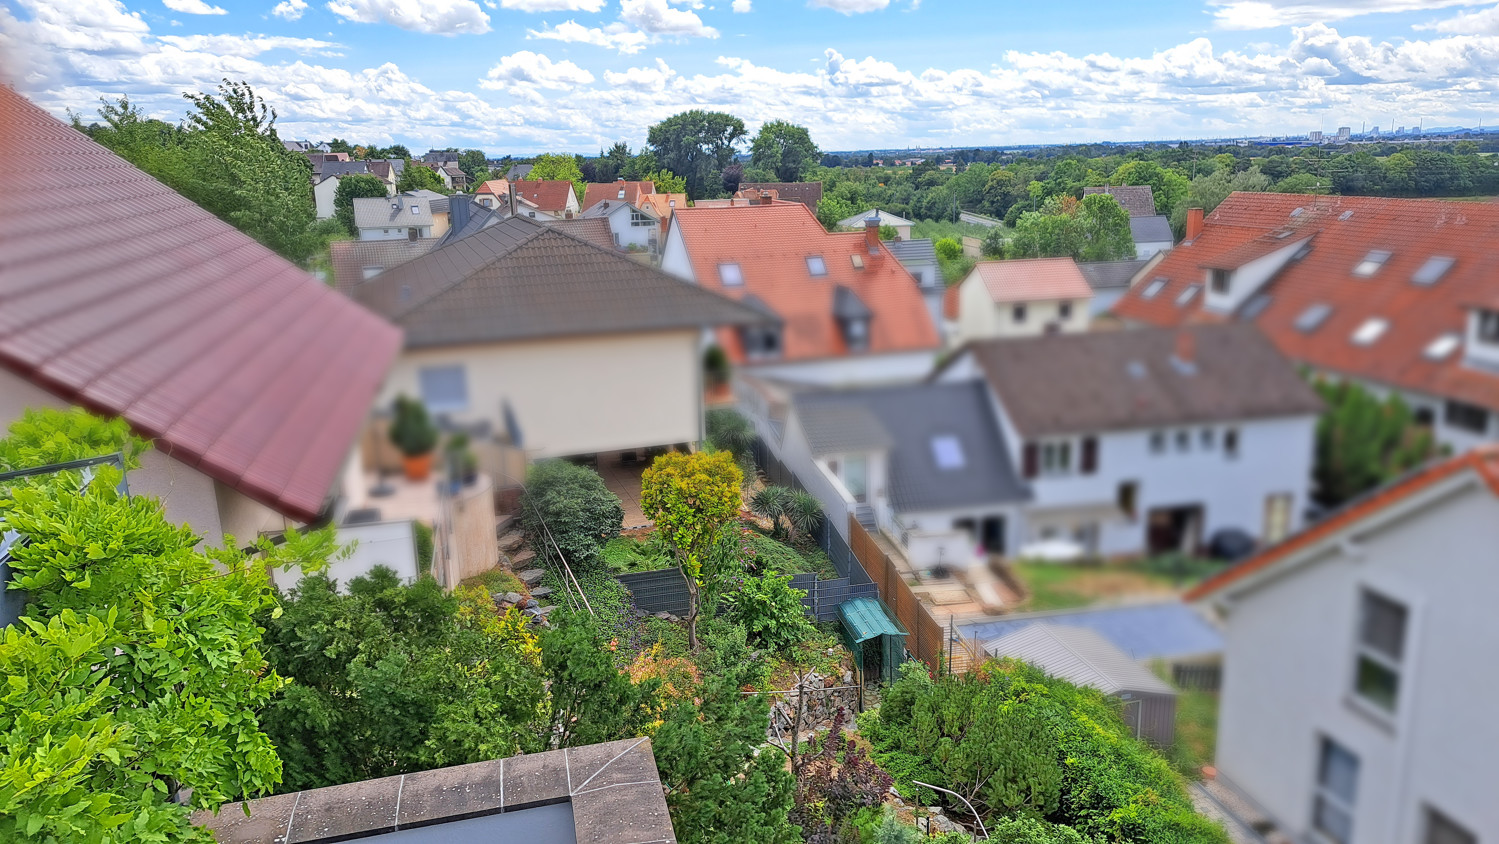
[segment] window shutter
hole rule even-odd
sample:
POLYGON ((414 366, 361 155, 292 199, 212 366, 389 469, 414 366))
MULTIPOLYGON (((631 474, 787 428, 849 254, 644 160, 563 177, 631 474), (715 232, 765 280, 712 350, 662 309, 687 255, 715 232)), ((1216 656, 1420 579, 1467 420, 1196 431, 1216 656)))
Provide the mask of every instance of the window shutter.
POLYGON ((1023 451, 1023 473, 1025 478, 1029 479, 1037 477, 1039 466, 1039 452, 1037 444, 1033 443, 1025 443, 1023 451))
POLYGON ((1084 474, 1094 474, 1097 469, 1097 457, 1098 445, 1096 437, 1091 436, 1083 438, 1081 445, 1081 460, 1080 471, 1084 474))

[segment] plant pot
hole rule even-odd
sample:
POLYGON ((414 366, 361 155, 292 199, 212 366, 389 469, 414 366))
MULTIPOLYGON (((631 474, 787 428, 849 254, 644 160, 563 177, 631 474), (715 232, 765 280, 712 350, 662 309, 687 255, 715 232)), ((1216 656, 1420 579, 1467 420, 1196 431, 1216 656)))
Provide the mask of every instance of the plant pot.
POLYGON ((403 455, 403 467, 406 478, 412 481, 425 481, 430 475, 433 459, 432 453, 415 456, 403 455))

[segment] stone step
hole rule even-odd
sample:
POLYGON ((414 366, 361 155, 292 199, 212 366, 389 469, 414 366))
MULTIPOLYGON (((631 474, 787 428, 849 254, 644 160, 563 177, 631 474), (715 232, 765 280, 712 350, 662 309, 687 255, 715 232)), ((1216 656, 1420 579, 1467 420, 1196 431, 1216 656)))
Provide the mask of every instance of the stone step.
POLYGON ((554 590, 550 587, 546 587, 537 587, 530 590, 530 593, 532 597, 538 600, 552 595, 554 590))
POLYGON ((512 531, 499 537, 498 543, 500 550, 508 553, 515 551, 520 548, 524 541, 524 535, 517 531, 512 531))
POLYGON ((513 554, 509 555, 512 568, 520 568, 535 559, 536 555, 534 551, 529 549, 525 549, 513 554))
POLYGON ((537 584, 543 579, 546 573, 543 569, 535 568, 537 569, 526 569, 517 573, 517 577, 529 587, 537 584))

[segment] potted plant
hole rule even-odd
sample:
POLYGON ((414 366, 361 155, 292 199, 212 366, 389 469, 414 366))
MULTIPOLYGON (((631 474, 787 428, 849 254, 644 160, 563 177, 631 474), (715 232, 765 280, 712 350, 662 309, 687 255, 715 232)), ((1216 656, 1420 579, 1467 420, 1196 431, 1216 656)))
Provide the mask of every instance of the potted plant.
POLYGON ((421 481, 430 477, 432 454, 438 439, 438 432, 421 401, 400 396, 396 399, 394 417, 390 430, 390 438, 403 456, 403 467, 407 478, 413 481, 421 481))

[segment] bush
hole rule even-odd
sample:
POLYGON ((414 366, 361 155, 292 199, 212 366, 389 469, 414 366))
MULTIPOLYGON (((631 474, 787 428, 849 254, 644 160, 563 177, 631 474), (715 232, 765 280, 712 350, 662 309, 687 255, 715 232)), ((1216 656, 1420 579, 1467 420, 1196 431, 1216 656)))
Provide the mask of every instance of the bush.
POLYGON ((437 444, 438 431, 431 421, 425 407, 420 401, 401 395, 395 401, 394 418, 388 434, 392 442, 403 455, 410 457, 417 457, 431 453, 437 444))
POLYGON ((627 573, 649 571, 672 567, 674 563, 664 552, 653 543, 640 541, 625 535, 609 540, 601 550, 601 558, 609 570, 616 573, 627 573))
POLYGON ((726 591, 721 600, 725 613, 730 619, 744 627, 751 643, 778 652, 785 650, 809 634, 812 628, 805 615, 802 602, 806 592, 790 586, 791 575, 779 575, 770 570, 764 576, 744 578, 739 589, 726 591))
POLYGON ((602 566, 601 551, 605 544, 619 535, 623 520, 623 509, 618 497, 608 490, 599 476, 589 469, 559 460, 537 463, 529 472, 522 500, 522 523, 530 536, 533 549, 542 557, 555 563, 558 549, 574 571, 602 566))
MULTIPOLYGON (((716 344, 709 347, 704 354, 704 371, 710 385, 718 385, 728 384, 731 374, 731 364, 725 351, 716 344)), ((712 414, 718 411, 709 411, 710 419, 712 414)))
POLYGON ((757 573, 775 571, 790 574, 804 573, 807 569, 805 558, 794 549, 789 546, 763 534, 751 530, 747 537, 748 551, 746 562, 750 572, 757 573))
POLYGON ((937 240, 934 244, 935 251, 940 259, 951 261, 960 258, 963 254, 963 247, 961 241, 955 238, 945 237, 937 240))
POLYGON ((433 557, 434 541, 433 528, 424 522, 417 520, 413 522, 413 535, 418 568, 420 574, 425 575, 430 572, 433 557))
POLYGON ((733 452, 736 456, 750 452, 756 437, 755 429, 746 418, 735 410, 724 408, 715 408, 707 412, 705 422, 706 440, 714 449, 733 452))

